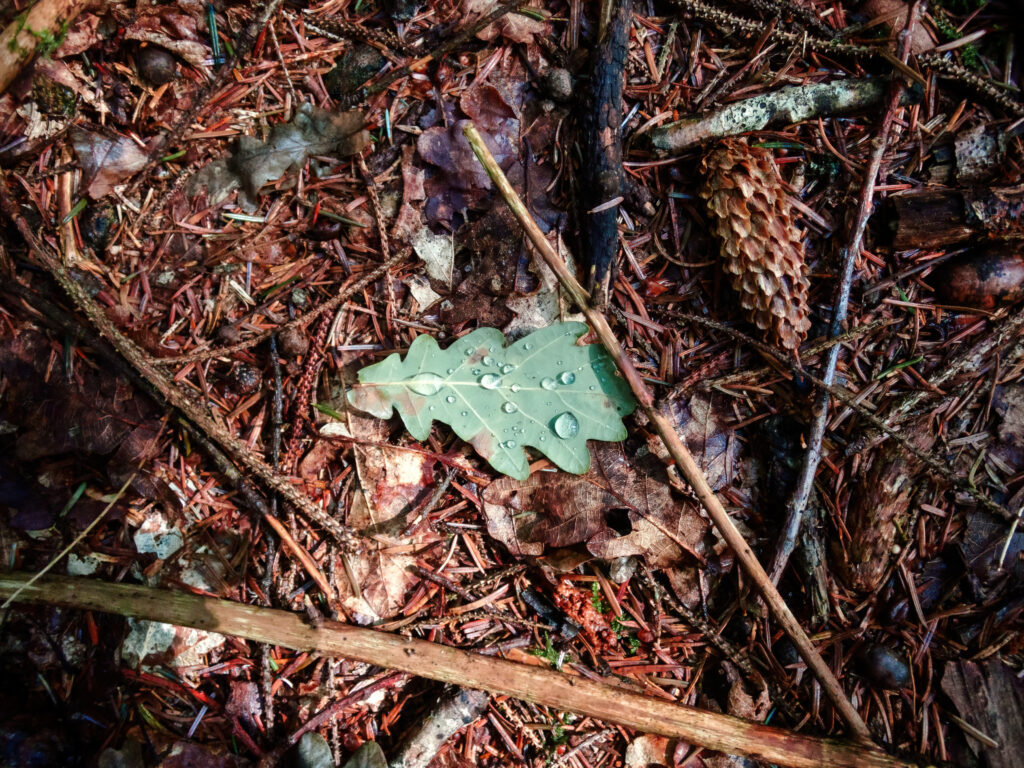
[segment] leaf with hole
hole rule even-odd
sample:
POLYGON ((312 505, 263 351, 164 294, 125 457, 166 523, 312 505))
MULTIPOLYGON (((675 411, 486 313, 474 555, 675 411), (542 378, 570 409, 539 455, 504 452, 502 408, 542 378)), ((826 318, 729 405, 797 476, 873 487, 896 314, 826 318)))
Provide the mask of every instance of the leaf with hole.
POLYGON ((584 323, 568 322, 545 327, 506 347, 506 339, 498 329, 480 328, 441 350, 433 338, 422 334, 414 340, 404 360, 397 353, 358 372, 359 384, 347 395, 352 405, 379 418, 389 418, 396 409, 412 436, 421 441, 427 438, 434 419, 449 424, 459 437, 469 442, 497 471, 524 480, 529 474, 528 447, 542 453, 563 470, 579 474, 588 471, 591 459, 586 440, 622 441, 628 435, 621 418, 637 406, 625 380, 618 373, 612 359, 601 345, 578 345, 576 341, 588 331, 584 323))

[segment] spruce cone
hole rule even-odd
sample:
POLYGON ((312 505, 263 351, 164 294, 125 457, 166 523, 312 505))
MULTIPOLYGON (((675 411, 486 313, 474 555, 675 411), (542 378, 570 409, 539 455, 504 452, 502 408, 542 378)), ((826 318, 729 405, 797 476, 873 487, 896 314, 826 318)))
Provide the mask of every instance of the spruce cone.
POLYGON ((705 184, 701 192, 712 218, 711 228, 720 241, 724 267, 751 320, 759 329, 770 332, 782 347, 795 351, 805 339, 809 328, 808 286, 801 231, 795 226, 781 181, 778 177, 769 150, 749 147, 743 140, 722 140, 704 159, 702 169, 705 175, 705 184))

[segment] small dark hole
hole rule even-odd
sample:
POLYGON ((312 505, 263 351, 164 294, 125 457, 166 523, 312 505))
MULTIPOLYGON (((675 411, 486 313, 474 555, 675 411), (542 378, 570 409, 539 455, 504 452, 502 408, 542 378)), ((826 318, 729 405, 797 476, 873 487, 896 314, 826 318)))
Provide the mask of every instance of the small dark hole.
POLYGON ((606 516, 606 524, 622 536, 626 536, 632 532, 632 527, 629 515, 629 510, 624 508, 615 508, 607 511, 606 516))

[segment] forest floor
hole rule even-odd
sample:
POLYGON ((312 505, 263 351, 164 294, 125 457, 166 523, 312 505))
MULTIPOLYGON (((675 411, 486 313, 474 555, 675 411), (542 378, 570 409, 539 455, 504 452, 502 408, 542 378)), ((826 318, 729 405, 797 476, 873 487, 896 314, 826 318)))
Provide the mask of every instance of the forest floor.
MULTIPOLYGON (((931 763, 1010 767, 1024 749, 1024 534, 1016 523, 1024 504, 1024 257, 1021 246, 1024 23, 1014 1, 640 0, 633 2, 442 0, 328 0, 324 2, 43 2, 73 7, 73 23, 33 33, 37 56, 7 56, 0 105, 0 553, 4 570, 142 585, 300 613, 312 627, 335 621, 482 653, 800 734, 852 738, 860 725, 886 754, 931 763), (556 323, 588 319, 535 249, 463 134, 471 121, 549 244, 590 289, 637 379, 608 376, 622 401, 583 394, 561 415, 535 415, 548 403, 512 397, 479 419, 494 430, 470 439, 453 407, 413 424, 439 386, 413 368, 401 418, 380 418, 356 396, 358 372, 429 335, 445 348, 479 328, 500 329, 511 343, 556 323), (728 517, 769 573, 804 636, 764 609, 765 589, 661 436, 657 412, 682 439, 728 517), (527 453, 497 430, 528 435, 529 423, 551 427, 527 453), (757 99, 801 88, 782 109, 757 99), (851 83, 870 95, 840 108, 851 83), (808 635, 822 675, 798 647, 808 635), (635 410, 627 384, 653 398, 635 410), (834 707, 828 680, 852 708, 834 707), (590 281, 614 261, 608 285, 590 281)), ((374 741, 393 765, 746 766, 698 740, 650 734, 620 723, 491 692, 469 698, 440 683, 373 663, 93 610, 13 603, 0 616, 0 765, 380 765, 357 748, 374 741), (409 745, 427 724, 439 730, 430 747, 409 745)), ((569 387, 577 377, 557 359, 538 366, 541 388, 569 387)), ((16 0, 0 13, 5 28, 30 4, 16 0)), ((507 391, 485 370, 480 387, 507 391)))

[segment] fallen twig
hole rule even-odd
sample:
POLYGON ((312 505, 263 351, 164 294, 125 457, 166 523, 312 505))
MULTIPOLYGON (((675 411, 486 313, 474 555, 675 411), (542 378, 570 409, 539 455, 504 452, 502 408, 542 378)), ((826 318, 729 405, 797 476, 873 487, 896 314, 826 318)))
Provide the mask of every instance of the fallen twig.
MULTIPOLYGON (((659 154, 673 154, 704 141, 759 130, 773 123, 794 124, 821 115, 842 114, 874 107, 882 102, 887 90, 885 82, 877 79, 857 79, 788 87, 729 104, 703 116, 688 118, 653 129, 647 135, 652 146, 659 154)), ((903 89, 901 97, 904 103, 910 102, 911 91, 903 89)))
POLYGON ((808 736, 637 694, 612 685, 425 641, 329 621, 314 626, 295 613, 143 586, 106 583, 92 579, 47 576, 26 587, 31 575, 14 573, 0 576, 0 597, 7 597, 20 589, 19 600, 103 612, 211 631, 297 650, 327 654, 407 672, 430 679, 509 696, 714 749, 795 768, 912 768, 912 764, 891 756, 870 745, 808 736))
POLYGON ((478 157, 537 250, 584 314, 600 340, 616 363, 637 399, 641 408, 719 531, 728 544, 802 657, 817 677, 833 705, 854 736, 862 741, 870 742, 870 734, 856 710, 849 701, 830 667, 825 663, 773 584, 747 543, 712 490, 695 460, 666 416, 654 407, 653 396, 617 339, 604 316, 590 307, 589 296, 548 242, 484 143, 474 124, 468 123, 463 131, 478 157))

